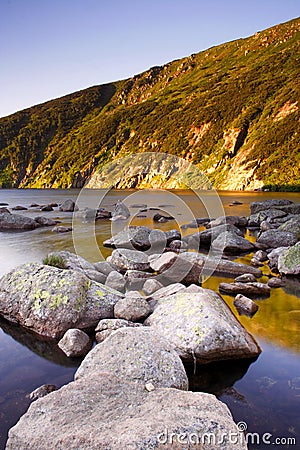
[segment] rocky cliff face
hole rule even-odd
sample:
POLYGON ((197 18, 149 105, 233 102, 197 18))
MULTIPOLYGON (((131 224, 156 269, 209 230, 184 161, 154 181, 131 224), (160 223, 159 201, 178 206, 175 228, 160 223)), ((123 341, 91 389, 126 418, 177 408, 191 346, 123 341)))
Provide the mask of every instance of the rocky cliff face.
POLYGON ((179 167, 191 164, 204 174, 216 188, 245 190, 261 188, 268 185, 293 189, 300 185, 299 162, 300 137, 298 132, 299 124, 299 38, 300 20, 296 19, 255 34, 251 37, 231 42, 149 70, 130 79, 88 89, 20 112, 0 120, 0 187, 81 187, 89 180, 89 186, 99 186, 105 172, 115 187, 182 187, 186 183, 179 167), (185 162, 177 162, 175 172, 165 166, 165 173, 158 169, 159 156, 153 156, 139 173, 128 169, 122 176, 117 173, 116 161, 132 154, 152 153, 175 155, 185 162), (106 164, 114 162, 113 177, 107 174, 106 164))

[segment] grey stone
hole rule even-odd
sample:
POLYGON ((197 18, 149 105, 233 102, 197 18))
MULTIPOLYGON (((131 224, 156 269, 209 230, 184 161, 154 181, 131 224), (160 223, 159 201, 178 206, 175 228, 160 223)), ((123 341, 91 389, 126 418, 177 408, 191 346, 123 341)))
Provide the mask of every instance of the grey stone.
POLYGON ((279 227, 278 231, 290 232, 294 234, 299 241, 300 239, 300 216, 295 216, 284 223, 279 227))
POLYGON ((106 261, 100 261, 95 263, 94 264, 94 268, 101 273, 107 276, 110 273, 116 269, 106 261))
POLYGON ((278 261, 278 269, 279 273, 282 273, 286 275, 299 276, 300 274, 300 243, 299 241, 296 245, 292 246, 281 253, 279 254, 278 261))
POLYGON ((195 293, 184 290, 158 301, 153 313, 148 317, 144 324, 151 327, 166 338, 175 348, 182 359, 192 361, 196 360, 201 363, 205 363, 220 360, 242 358, 250 358, 256 356, 260 353, 260 348, 252 337, 242 326, 221 297, 213 291, 198 287, 195 293))
POLYGON ((151 309, 148 303, 144 298, 140 297, 138 298, 130 296, 131 297, 125 296, 127 297, 121 299, 115 304, 114 309, 114 317, 123 319, 135 322, 140 321, 144 319, 151 313, 151 309))
POLYGON ((157 387, 173 387, 179 389, 188 390, 188 379, 183 364, 175 351, 165 338, 148 327, 127 327, 116 330, 102 343, 97 345, 84 359, 75 374, 75 380, 94 374, 98 374, 102 372, 108 372, 128 381, 134 381, 144 384, 151 381, 157 387))
POLYGON ((210 246, 213 241, 218 238, 219 235, 227 231, 229 232, 233 232, 238 235, 242 237, 244 236, 244 233, 238 228, 231 224, 220 224, 222 225, 212 227, 202 231, 183 237, 183 241, 187 243, 190 248, 198 250, 202 247, 206 248, 210 246))
POLYGON ((127 220, 130 216, 130 212, 126 205, 120 200, 118 200, 116 204, 112 213, 112 219, 113 221, 122 220, 127 220))
POLYGON ((46 218, 42 216, 38 216, 37 218, 36 216, 34 220, 41 226, 56 226, 58 222, 58 221, 53 220, 49 218, 46 218))
POLYGON ((34 401, 45 396, 54 391, 58 389, 57 388, 55 385, 51 384, 44 384, 36 389, 30 393, 29 398, 33 401, 34 401))
POLYGON ((60 233, 64 233, 72 231, 72 227, 70 226, 71 227, 65 226, 55 226, 52 230, 52 232, 60 233))
POLYGON ((166 241, 167 246, 169 246, 171 242, 177 240, 181 240, 181 234, 178 230, 174 229, 165 232, 166 239, 167 243, 166 241))
POLYGON ((146 295, 149 296, 160 289, 163 288, 163 285, 158 281, 154 279, 149 279, 147 280, 146 280, 143 286, 143 290, 146 295))
POLYGON ((257 239, 257 242, 262 243, 266 245, 270 248, 276 248, 284 246, 291 246, 296 244, 297 240, 296 236, 292 233, 287 231, 269 230, 268 231, 262 232, 257 239))
POLYGON ((16 214, 12 214, 8 212, 3 211, 5 212, 0 212, 0 230, 32 230, 37 228, 41 226, 34 220, 34 219, 20 215, 16 214))
POLYGON ((242 282, 236 282, 234 283, 220 283, 219 288, 220 292, 225 293, 230 295, 243 294, 250 297, 266 297, 270 296, 270 288, 267 284, 256 282, 240 283, 242 282))
POLYGON ((272 269, 278 269, 278 259, 280 254, 285 252, 288 248, 289 247, 279 247, 275 249, 268 253, 269 264, 272 269))
POLYGON ((96 270, 86 269, 85 271, 84 269, 84 274, 90 279, 99 283, 104 284, 105 284, 107 276, 103 274, 96 270))
POLYGON ((185 289, 185 287, 183 284, 179 283, 174 283, 167 286, 161 288, 151 295, 151 297, 157 299, 157 300, 162 298, 167 297, 181 291, 185 289))
POLYGON ((129 269, 137 270, 141 271, 145 271, 149 270, 150 266, 147 255, 140 251, 127 249, 117 249, 112 251, 112 255, 106 259, 108 262, 113 264, 120 268, 120 269, 125 271, 129 269))
POLYGON ((100 320, 95 330, 96 334, 95 336, 97 344, 98 343, 103 342, 112 332, 118 329, 128 327, 139 327, 143 326, 142 324, 133 322, 123 319, 104 319, 100 320))
POLYGON ((235 281, 238 282, 246 283, 251 282, 256 282, 256 278, 253 274, 249 273, 245 273, 245 274, 239 276, 235 278, 235 281))
MULTIPOLYGON (((190 392, 169 388, 159 388, 149 393, 143 385, 122 380, 109 373, 102 373, 97 376, 84 377, 67 385, 30 405, 28 411, 10 431, 6 450, 33 450, 66 449, 75 450, 108 449, 115 450, 126 449, 131 450, 135 449, 152 450, 156 448, 183 448, 182 436, 203 436, 213 432, 217 442, 223 441, 222 450, 247 450, 247 444, 241 440, 236 444, 229 440, 230 435, 243 437, 233 420, 228 407, 211 394, 196 392, 190 392), (175 436, 171 439, 166 430, 175 431, 175 436)), ((202 450, 212 450, 211 443, 206 440, 201 445, 202 450)), ((190 446, 187 441, 185 447, 190 446)))
POLYGON ((218 218, 211 221, 207 226, 207 228, 210 228, 215 227, 221 225, 232 225, 239 228, 243 228, 247 226, 248 220, 246 217, 240 216, 223 216, 218 218))
POLYGON ((71 212, 78 211, 78 208, 75 203, 72 199, 67 199, 69 200, 65 200, 61 206, 59 208, 60 211, 67 212, 71 212))
POLYGON ((40 207, 40 211, 46 212, 53 211, 53 207, 50 205, 45 205, 40 207))
POLYGON ((109 273, 106 280, 105 285, 110 287, 120 292, 124 293, 125 291, 126 280, 125 279, 123 275, 116 271, 113 271, 109 273))
POLYGON ((58 343, 58 347, 69 357, 79 357, 84 356, 91 350, 92 346, 92 341, 86 333, 81 330, 72 328, 66 331, 64 335, 58 343))
POLYGON ((285 286, 285 281, 280 278, 274 277, 272 278, 270 278, 267 283, 269 287, 273 288, 277 288, 285 286))
POLYGON ((104 242, 103 245, 107 247, 118 248, 124 248, 142 250, 147 250, 151 247, 150 238, 150 234, 152 230, 150 228, 143 226, 129 226, 112 237, 104 242))
POLYGON ((26 210, 29 208, 19 205, 16 206, 11 208, 12 210, 17 211, 21 211, 26 210))
POLYGON ((170 241, 169 248, 173 251, 186 250, 188 248, 188 244, 185 242, 181 240, 175 240, 171 242, 170 241))
POLYGON ((257 250, 259 251, 256 251, 253 257, 257 259, 259 261, 260 261, 264 262, 268 260, 268 256, 266 252, 262 250, 257 250))
POLYGON ((255 248, 253 244, 243 237, 239 236, 235 233, 226 231, 226 232, 220 234, 212 243, 212 250, 219 250, 229 254, 236 254, 250 252, 255 248))
POLYGON ((261 202, 252 202, 250 205, 251 214, 255 214, 261 211, 262 211, 288 205, 292 204, 293 202, 289 200, 279 199, 270 199, 272 200, 268 200, 261 202))
POLYGON ((258 310, 258 305, 249 298, 243 295, 239 294, 235 297, 234 304, 239 314, 247 315, 248 316, 253 317, 258 310))
POLYGON ((88 279, 84 274, 71 270, 64 270, 34 263, 30 263, 18 267, 7 274, 0 280, 0 315, 9 321, 19 324, 41 335, 57 339, 61 338, 69 328, 78 328, 82 329, 95 327, 101 318, 113 317, 113 309, 115 304, 121 297, 120 293, 88 279))

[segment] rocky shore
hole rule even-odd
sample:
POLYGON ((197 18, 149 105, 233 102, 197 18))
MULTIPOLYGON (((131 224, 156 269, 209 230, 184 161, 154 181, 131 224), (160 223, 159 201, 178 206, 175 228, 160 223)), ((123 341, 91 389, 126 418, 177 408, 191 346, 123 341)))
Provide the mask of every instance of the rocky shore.
MULTIPOLYGON (((241 324, 222 298, 221 293, 234 296, 234 305, 239 313, 253 316, 259 307, 254 299, 268 297, 271 290, 284 285, 286 277, 300 277, 300 206, 285 199, 251 203, 249 217, 229 216, 214 219, 198 218, 195 223, 186 224, 185 229, 198 227, 197 232, 183 236, 180 230, 163 231, 142 226, 130 226, 103 243, 113 251, 107 260, 93 263, 67 251, 49 253, 42 264, 35 263, 25 264, 11 271, 0 280, 0 315, 5 319, 53 341, 68 357, 84 357, 73 382, 57 390, 43 388, 32 396, 36 399, 9 433, 7 449, 34 449, 59 448, 63 449, 176 448, 212 448, 209 441, 201 441, 202 436, 210 432, 216 437, 223 435, 222 449, 246 449, 247 445, 226 406, 211 394, 190 392, 185 365, 219 361, 256 358, 261 352, 259 345, 241 324), (201 281, 212 273, 230 279, 219 284, 219 293, 203 288, 201 281), (246 254, 252 255, 251 264, 237 263, 233 259, 246 254), (188 440, 192 436, 201 440, 198 447, 188 440), (238 443, 229 439, 234 433, 239 437, 238 443), (250 243, 249 232, 253 235, 250 243)), ((127 220, 129 216, 125 205, 118 203, 112 213, 106 210, 77 212, 98 219, 127 220)), ((18 221, 10 211, 0 211, 0 227, 18 221)), ((73 213, 77 206, 73 203, 70 207, 73 213)))

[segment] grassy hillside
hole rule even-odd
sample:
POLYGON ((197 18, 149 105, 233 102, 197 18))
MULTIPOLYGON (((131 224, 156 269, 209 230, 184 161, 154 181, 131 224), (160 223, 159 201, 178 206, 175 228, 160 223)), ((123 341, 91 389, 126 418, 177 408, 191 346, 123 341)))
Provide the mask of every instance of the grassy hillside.
POLYGON ((258 33, 251 37, 227 43, 147 71, 130 79, 87 89, 22 111, 4 118, 0 119, 0 187, 81 187, 87 179, 108 162, 132 153, 147 152, 165 152, 185 158, 205 172, 216 187, 224 189, 252 189, 268 186, 274 189, 296 189, 300 184, 300 164, 299 109, 300 87, 299 66, 300 18, 258 33))

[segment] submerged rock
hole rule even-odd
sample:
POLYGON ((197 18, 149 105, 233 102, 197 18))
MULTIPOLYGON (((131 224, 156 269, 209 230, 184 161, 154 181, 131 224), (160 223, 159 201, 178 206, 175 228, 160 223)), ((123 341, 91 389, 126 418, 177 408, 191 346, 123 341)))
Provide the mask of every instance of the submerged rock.
POLYGON ((260 352, 260 348, 252 337, 239 322, 221 297, 213 291, 196 286, 192 286, 175 294, 158 300, 153 313, 147 318, 144 324, 151 327, 166 338, 175 348, 182 359, 192 361, 196 360, 201 363, 206 363, 218 360, 245 358, 251 358, 257 356, 260 352))
POLYGON ((96 326, 100 319, 113 317, 113 310, 115 303, 120 299, 121 294, 98 283, 89 280, 84 274, 71 270, 64 270, 34 263, 20 266, 7 274, 0 280, 0 315, 9 321, 19 324, 41 335, 58 339, 70 328, 78 328, 83 329, 96 326))
MULTIPOLYGON (((211 433, 218 443, 222 440, 222 450, 246 450, 247 446, 226 405, 221 402, 213 395, 204 393, 186 392, 178 389, 160 388, 150 392, 141 384, 122 380, 109 373, 100 373, 96 376, 84 377, 67 385, 32 404, 16 425, 10 429, 6 450, 25 450, 74 449, 109 449, 114 450, 127 449, 182 448, 182 437, 186 440, 185 447, 194 447, 195 438, 211 433), (240 437, 237 444, 233 444, 229 437, 233 434, 240 437)), ((199 441, 198 447, 204 450, 212 450, 211 442, 205 439, 203 444, 199 441)))

